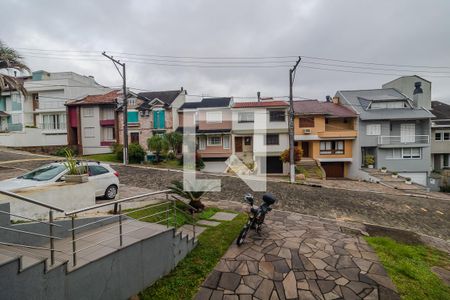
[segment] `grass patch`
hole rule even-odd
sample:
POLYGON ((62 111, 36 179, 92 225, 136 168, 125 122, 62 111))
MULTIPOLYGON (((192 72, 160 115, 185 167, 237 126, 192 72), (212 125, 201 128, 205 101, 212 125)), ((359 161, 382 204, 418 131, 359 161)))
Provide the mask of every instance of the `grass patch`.
POLYGON ((156 283, 139 294, 140 299, 162 299, 166 300, 175 299, 192 299, 197 292, 201 284, 212 270, 237 236, 246 220, 245 214, 240 214, 230 222, 224 222, 216 227, 211 227, 207 229, 200 235, 197 247, 185 257, 171 273, 156 282, 156 283))
POLYGON ((116 154, 112 153, 108 153, 104 154, 99 154, 83 156, 82 158, 86 160, 100 161, 105 162, 115 162, 120 163, 121 161, 122 160, 118 160, 116 154))
POLYGON ((366 237, 367 241, 376 252, 398 290, 402 299, 415 299, 419 300, 432 299, 450 299, 450 288, 436 275, 431 271, 431 267, 435 266, 439 266, 450 270, 450 258, 448 254, 442 252, 423 245, 409 245, 397 242, 389 237, 366 237))

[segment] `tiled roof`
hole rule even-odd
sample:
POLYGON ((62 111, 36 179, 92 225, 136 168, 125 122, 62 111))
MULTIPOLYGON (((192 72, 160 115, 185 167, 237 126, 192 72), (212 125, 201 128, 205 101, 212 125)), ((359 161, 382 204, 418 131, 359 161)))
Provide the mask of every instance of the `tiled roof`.
POLYGON ((91 105, 98 105, 115 104, 119 95, 120 91, 116 90, 114 90, 105 94, 95 95, 89 95, 83 98, 77 100, 69 101, 65 104, 68 106, 91 105))
POLYGON ((238 102, 233 104, 233 108, 239 108, 266 107, 284 107, 288 106, 288 103, 284 101, 278 100, 272 100, 274 101, 270 101, 250 102, 238 102))
POLYGON ((439 101, 432 101, 431 104, 431 111, 436 117, 436 119, 450 119, 450 105, 439 101))
POLYGON ((178 96, 182 91, 181 88, 180 90, 160 91, 146 92, 142 92, 138 94, 138 98, 143 100, 146 101, 153 101, 154 99, 158 99, 165 103, 165 105, 170 106, 172 103, 178 96))
POLYGON ((185 102, 180 108, 181 110, 186 109, 207 108, 216 108, 228 107, 231 101, 231 98, 227 97, 223 97, 219 98, 203 98, 202 101, 198 102, 185 102))
POLYGON ((335 117, 357 117, 356 113, 349 109, 344 106, 330 102, 323 102, 316 100, 304 100, 300 101, 294 101, 294 113, 302 115, 327 115, 335 117))

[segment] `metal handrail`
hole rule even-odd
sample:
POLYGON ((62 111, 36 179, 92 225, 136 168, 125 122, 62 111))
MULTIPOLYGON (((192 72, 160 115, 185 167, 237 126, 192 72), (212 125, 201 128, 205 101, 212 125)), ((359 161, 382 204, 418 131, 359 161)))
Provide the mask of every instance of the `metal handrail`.
POLYGON ((38 201, 12 192, 1 190, 0 189, 0 194, 3 194, 20 200, 34 204, 40 206, 50 209, 60 212, 64 212, 64 209, 44 203, 38 201))
POLYGON ((0 242, 0 245, 13 246, 28 248, 32 249, 45 250, 52 250, 58 252, 64 253, 65 254, 69 254, 64 251, 55 249, 54 249, 47 247, 32 246, 28 245, 13 243, 4 242, 0 242))
POLYGON ((24 219, 31 221, 40 223, 48 225, 50 225, 58 227, 64 227, 58 224, 46 222, 39 220, 22 216, 21 215, 17 215, 12 213, 0 210, 0 214, 1 213, 13 216, 24 219))
POLYGON ((115 204, 119 204, 128 201, 146 197, 149 196, 167 193, 171 191, 169 190, 162 190, 164 191, 159 191, 147 193, 139 195, 112 201, 95 205, 88 207, 71 211, 65 213, 66 216, 69 216, 74 215, 78 213, 84 212, 95 209, 115 204))
POLYGON ((15 232, 32 235, 34 236, 38 236, 43 237, 56 239, 61 240, 62 238, 50 235, 48 235, 37 233, 27 231, 16 229, 6 227, 2 226, 0 226, 0 230, 1 229, 9 231, 15 232))

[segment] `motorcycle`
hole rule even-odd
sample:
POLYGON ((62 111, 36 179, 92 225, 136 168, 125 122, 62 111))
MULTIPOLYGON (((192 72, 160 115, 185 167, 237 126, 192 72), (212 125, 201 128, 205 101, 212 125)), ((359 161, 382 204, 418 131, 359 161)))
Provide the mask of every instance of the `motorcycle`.
POLYGON ((261 231, 261 227, 264 222, 265 216, 268 212, 272 210, 270 206, 274 204, 276 201, 275 197, 272 194, 268 193, 263 194, 262 198, 263 202, 259 207, 255 208, 254 205, 254 198, 251 194, 247 193, 244 197, 245 202, 246 202, 251 206, 248 212, 249 218, 247 222, 242 229, 236 241, 237 245, 240 246, 244 241, 250 229, 254 229, 259 235, 261 231))

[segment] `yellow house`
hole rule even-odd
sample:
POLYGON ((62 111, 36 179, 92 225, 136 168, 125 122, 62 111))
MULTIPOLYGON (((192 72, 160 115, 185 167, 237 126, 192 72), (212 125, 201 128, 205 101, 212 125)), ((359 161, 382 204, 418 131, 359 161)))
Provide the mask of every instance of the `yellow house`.
POLYGON ((339 104, 334 100, 323 102, 316 100, 294 101, 294 111, 295 115, 294 122, 295 146, 303 150, 302 161, 307 161, 314 160, 323 167, 327 178, 342 177, 347 176, 349 166, 352 162, 352 152, 353 142, 357 135, 356 126, 357 115, 351 109, 339 104))

